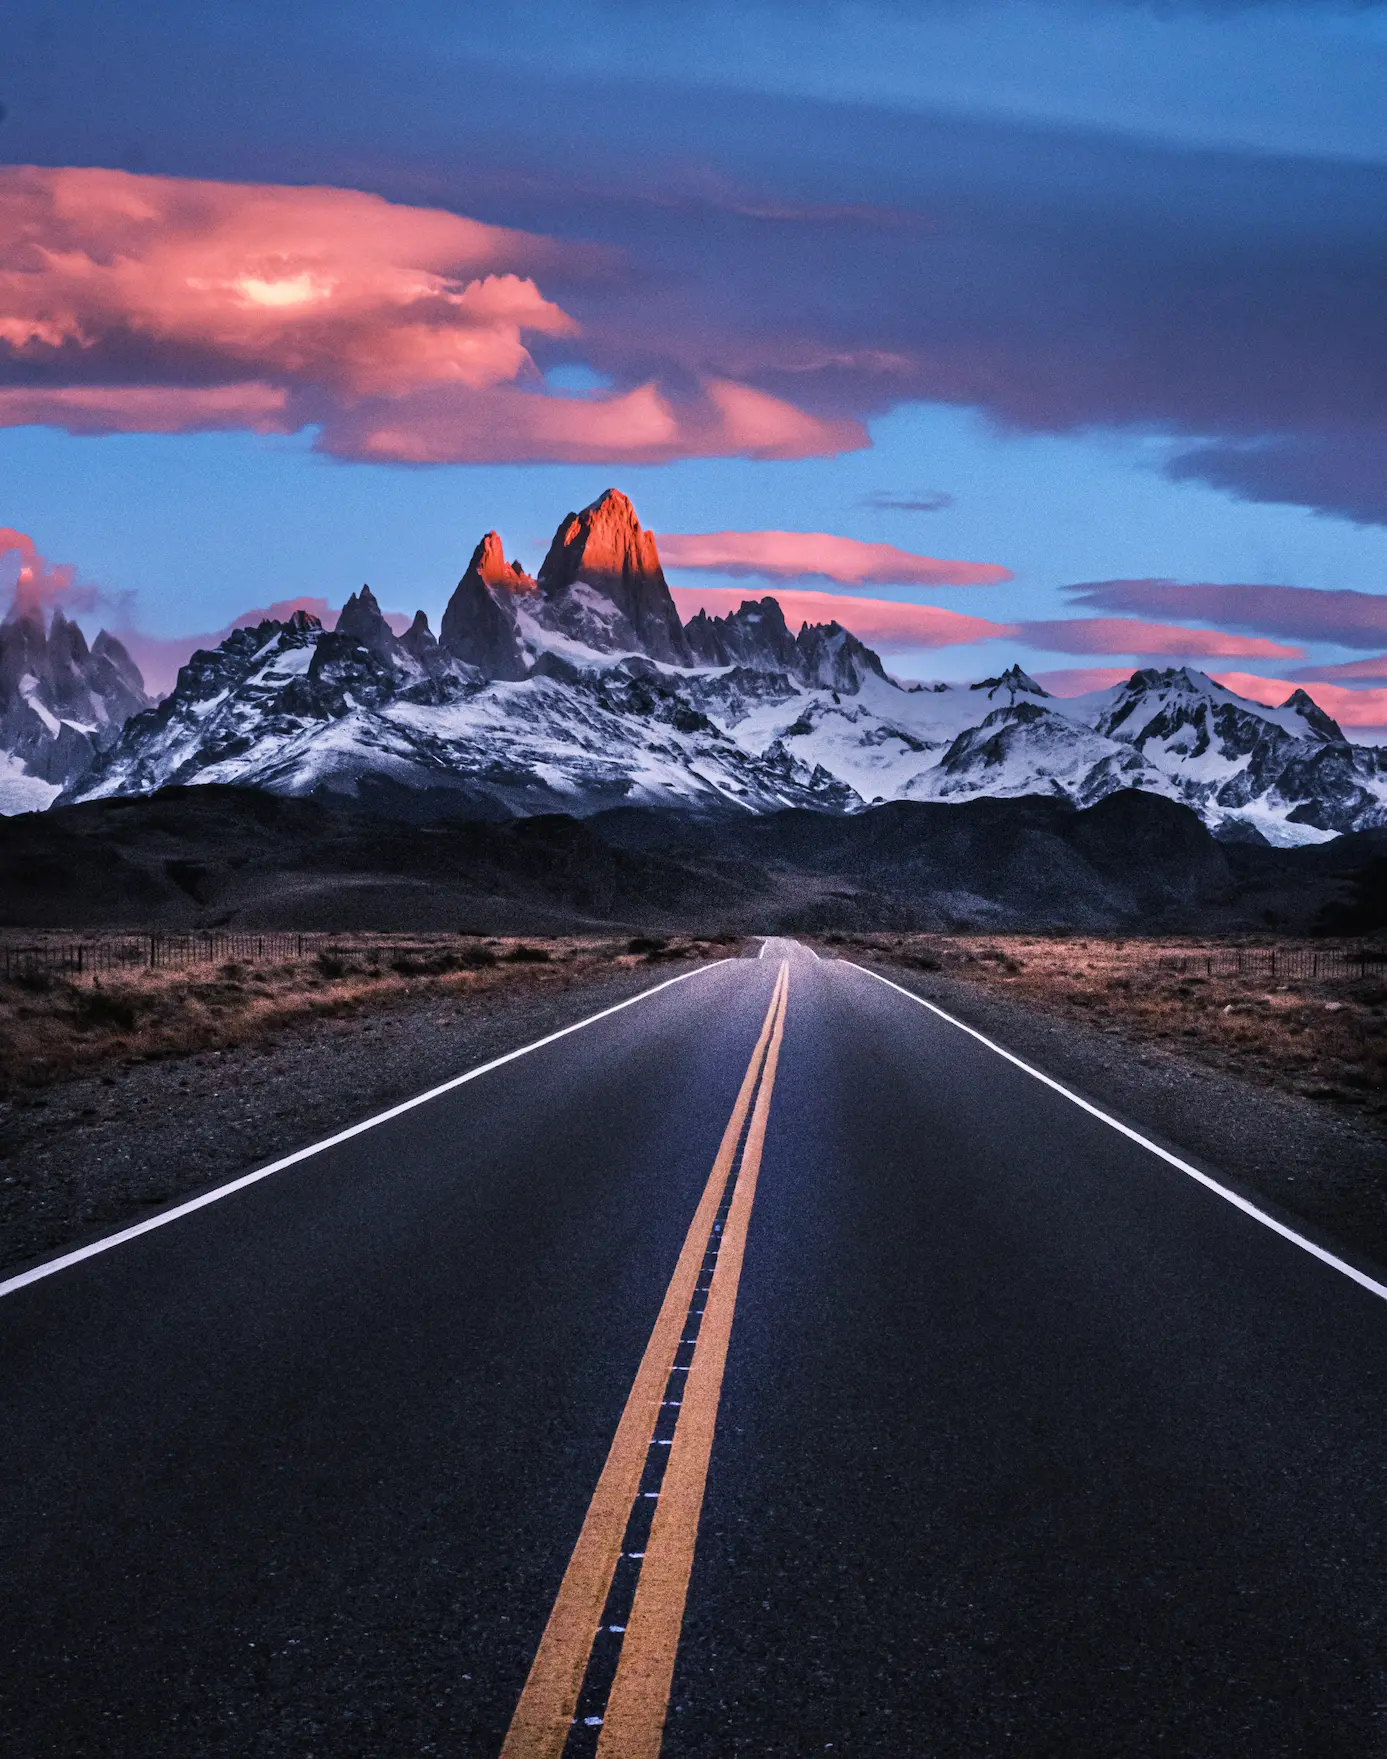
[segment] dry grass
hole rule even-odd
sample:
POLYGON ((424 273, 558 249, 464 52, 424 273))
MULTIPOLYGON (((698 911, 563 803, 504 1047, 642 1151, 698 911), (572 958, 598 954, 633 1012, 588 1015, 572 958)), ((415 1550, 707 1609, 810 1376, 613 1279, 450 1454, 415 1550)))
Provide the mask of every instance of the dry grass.
POLYGON ((85 977, 37 974, 0 982, 0 1091, 39 1086, 112 1062, 152 1059, 272 1041, 277 1033, 315 1018, 402 1006, 424 997, 481 995, 517 985, 563 986, 609 971, 679 959, 726 956, 733 943, 680 937, 578 938, 359 935, 337 938, 297 960, 192 965, 177 969, 133 969, 85 977))
POLYGON ((1143 1042, 1154 1043, 1267 1085, 1358 1110, 1359 1114, 1387 1123, 1387 975, 1323 979, 1184 974, 1160 967, 1159 960, 1193 952, 1191 943, 1069 938, 893 935, 827 937, 842 950, 970 980, 1038 1007, 1143 1042))

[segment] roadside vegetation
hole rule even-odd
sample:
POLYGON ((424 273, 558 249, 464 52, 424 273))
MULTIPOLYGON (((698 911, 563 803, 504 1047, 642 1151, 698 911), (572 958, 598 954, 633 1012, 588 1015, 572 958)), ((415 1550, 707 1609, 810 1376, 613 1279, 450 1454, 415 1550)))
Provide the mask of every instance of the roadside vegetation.
MULTIPOLYGON (((487 937, 460 934, 429 936, 358 935, 319 938, 297 958, 238 958, 223 962, 76 971, 48 970, 37 964, 0 976, 0 1093, 41 1086, 112 1064, 177 1056, 247 1045, 270 1046, 279 1032, 319 1019, 403 1006, 434 996, 481 998, 521 986, 564 987, 614 969, 727 956, 736 942, 685 937, 487 937)), ((94 941, 86 963, 99 966, 100 941, 94 941)))
POLYGON ((1361 1116, 1387 1126, 1387 948, 1380 943, 1221 940, 1157 941, 1087 937, 891 935, 827 935, 825 948, 875 964, 900 966, 912 974, 936 973, 1006 993, 1018 1001, 1143 1044, 1153 1044, 1278 1089, 1353 1110, 1361 1116))

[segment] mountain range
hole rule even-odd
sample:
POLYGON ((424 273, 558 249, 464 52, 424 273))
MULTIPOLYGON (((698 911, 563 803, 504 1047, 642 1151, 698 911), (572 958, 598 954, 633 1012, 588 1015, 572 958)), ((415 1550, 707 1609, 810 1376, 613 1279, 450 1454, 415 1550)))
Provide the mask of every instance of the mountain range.
POLYGON ((680 620, 651 535, 625 496, 612 489, 561 523, 536 578, 508 560, 494 531, 480 541, 434 633, 423 612, 397 637, 368 587, 350 597, 331 633, 307 613, 236 630, 214 650, 194 653, 164 701, 148 707, 138 673, 117 641, 103 633, 87 653, 79 630, 56 614, 48 632, 11 620, 0 628, 0 725, 12 769, 67 804, 207 782, 340 799, 420 822, 449 817, 501 820, 557 812, 580 818, 621 806, 677 807, 700 815, 762 814, 796 806, 852 814, 876 804, 1042 795, 1082 809, 1131 788, 1190 806, 1219 837, 1290 846, 1387 825, 1387 750, 1355 746, 1302 690, 1274 709, 1242 699, 1191 668, 1140 670, 1112 690, 1055 699, 1017 667, 972 685, 920 685, 891 678, 879 657, 837 622, 790 629, 775 597, 746 601, 732 614, 680 620))

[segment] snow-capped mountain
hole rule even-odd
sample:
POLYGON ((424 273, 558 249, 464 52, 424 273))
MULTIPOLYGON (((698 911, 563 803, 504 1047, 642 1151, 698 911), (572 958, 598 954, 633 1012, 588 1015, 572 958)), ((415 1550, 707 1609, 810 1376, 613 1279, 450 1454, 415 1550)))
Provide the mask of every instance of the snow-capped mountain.
POLYGON ((98 753, 112 743, 129 716, 149 706, 141 674, 121 643, 103 630, 89 648, 81 629, 56 608, 49 622, 40 608, 24 608, 0 621, 0 814, 45 808, 65 786, 85 773, 98 753))
POLYGON ((650 536, 625 497, 611 490, 582 512, 566 516, 535 579, 507 560, 494 532, 479 543, 434 636, 422 611, 403 637, 393 635, 368 588, 351 597, 331 634, 306 615, 236 631, 216 651, 194 654, 167 700, 130 721, 119 739, 63 796, 73 801, 202 781, 364 796, 417 816, 443 811, 490 815, 560 811, 583 815, 620 803, 763 811, 794 805, 849 812, 883 799, 958 801, 982 795, 1050 794, 1085 807, 1121 788, 1141 788, 1191 805, 1220 832, 1292 844, 1387 822, 1387 752, 1353 746, 1302 691, 1276 710, 1245 701, 1193 670, 1141 671, 1115 690, 1056 700, 1017 667, 979 684, 925 687, 892 680, 876 655, 837 623, 789 630, 775 598, 746 602, 733 614, 680 621, 650 536))

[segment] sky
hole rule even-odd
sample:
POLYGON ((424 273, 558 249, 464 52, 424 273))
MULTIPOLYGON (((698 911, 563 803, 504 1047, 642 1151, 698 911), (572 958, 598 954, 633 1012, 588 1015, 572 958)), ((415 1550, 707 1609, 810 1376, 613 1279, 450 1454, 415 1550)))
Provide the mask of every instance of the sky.
POLYGON ((22 589, 126 634, 153 685, 166 687, 181 656, 250 612, 303 599, 330 611, 365 581, 390 611, 439 615, 478 538, 491 527, 532 571, 562 515, 618 485, 655 531, 682 610, 776 592, 792 616, 840 617, 907 678, 977 678, 1015 661, 1066 695, 1151 665, 1194 664, 1269 702, 1304 684, 1359 739, 1387 738, 1387 5, 1126 0, 700 1, 361 5, 10 0, 0 77, 0 601, 22 589))

